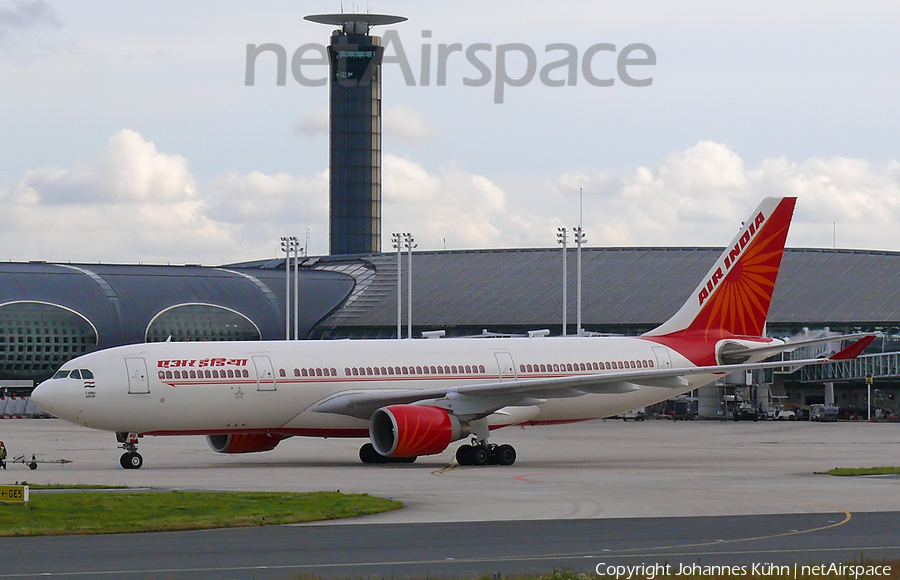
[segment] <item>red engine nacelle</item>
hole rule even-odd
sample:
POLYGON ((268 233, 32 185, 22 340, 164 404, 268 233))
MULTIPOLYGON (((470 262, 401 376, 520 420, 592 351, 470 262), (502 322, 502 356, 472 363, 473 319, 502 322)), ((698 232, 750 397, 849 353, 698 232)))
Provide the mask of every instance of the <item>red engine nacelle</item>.
POLYGON ((394 405, 378 409, 372 416, 370 424, 370 439, 376 451, 381 455, 388 457, 413 457, 440 453, 446 449, 450 443, 468 435, 469 431, 468 425, 463 423, 443 409, 433 407, 413 405, 394 405))
POLYGON ((216 435, 207 435, 207 440, 210 447, 216 452, 232 454, 270 451, 275 448, 284 437, 279 435, 263 434, 218 434, 216 435))

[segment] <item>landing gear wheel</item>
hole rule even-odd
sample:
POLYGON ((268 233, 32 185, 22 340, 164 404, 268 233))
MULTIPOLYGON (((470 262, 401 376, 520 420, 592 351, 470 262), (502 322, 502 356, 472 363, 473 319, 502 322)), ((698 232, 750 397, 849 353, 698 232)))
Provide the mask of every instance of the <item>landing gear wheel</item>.
POLYGON ((473 449, 472 456, 472 464, 479 466, 487 465, 490 463, 491 455, 488 450, 485 446, 478 446, 473 449))
POLYGON ((511 445, 503 444, 496 449, 496 458, 497 464, 504 466, 512 465, 516 459, 516 451, 511 445))
POLYGON ((359 457, 363 464, 374 464, 387 463, 388 459, 377 452, 371 443, 366 443, 359 449, 359 457))
POLYGON ((120 458, 120 465, 125 469, 140 469, 143 463, 143 458, 139 453, 135 452, 129 452, 124 454, 120 458))
POLYGON ((466 466, 474 464, 474 448, 470 445, 465 444, 459 447, 456 452, 456 459, 458 464, 466 466))

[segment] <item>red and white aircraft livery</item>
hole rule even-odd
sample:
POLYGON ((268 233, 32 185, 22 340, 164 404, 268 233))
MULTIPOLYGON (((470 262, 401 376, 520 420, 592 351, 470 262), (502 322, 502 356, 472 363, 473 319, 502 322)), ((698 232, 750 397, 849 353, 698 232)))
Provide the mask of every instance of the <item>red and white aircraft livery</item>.
MULTIPOLYGON (((206 435, 211 448, 220 453, 267 452, 288 436, 370 437, 359 453, 364 463, 411 462, 418 456, 442 453, 452 442, 471 437, 455 454, 462 465, 513 464, 517 452, 509 445, 488 444, 490 430, 504 426, 564 423, 605 417, 662 401, 710 383, 733 371, 784 366, 781 362, 758 362, 798 346, 832 339, 789 344, 762 336, 796 198, 765 198, 681 308, 668 322, 640 337, 553 337, 414 340, 152 343, 118 347, 81 356, 64 364, 54 377, 37 386, 32 398, 41 408, 72 423, 115 432, 123 450, 122 467, 139 468, 143 462, 136 450, 139 435, 206 435)), ((829 359, 855 358, 874 337, 866 336, 829 359)), ((792 366, 823 363, 827 358, 791 362, 792 366)))

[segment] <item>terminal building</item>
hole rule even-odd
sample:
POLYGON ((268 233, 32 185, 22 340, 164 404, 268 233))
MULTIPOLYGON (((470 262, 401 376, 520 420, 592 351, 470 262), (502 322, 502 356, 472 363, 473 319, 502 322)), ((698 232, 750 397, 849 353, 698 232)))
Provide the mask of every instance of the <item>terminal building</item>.
MULTIPOLYGON (((0 385, 24 389, 49 376, 67 360, 88 352, 123 344, 157 341, 326 339, 388 339, 397 338, 397 254, 368 254, 301 258, 295 298, 293 271, 286 279, 284 258, 217 267, 27 263, 0 263, 0 385)), ((832 333, 877 332, 878 338, 863 357, 855 361, 809 368, 784 376, 758 376, 753 381, 771 385, 763 398, 801 405, 823 402, 825 383, 834 383, 836 405, 865 409, 867 374, 874 379, 879 407, 896 409, 900 371, 900 252, 808 249, 786 249, 770 310, 768 336, 797 338, 827 331, 832 333)), ((443 330, 446 337, 469 337, 546 330, 552 335, 562 334, 562 253, 560 249, 515 249, 414 252, 412 285, 406 280, 407 254, 402 255, 401 337, 407 338, 407 292, 412 288, 412 337, 443 330)), ((721 248, 583 248, 582 326, 585 332, 636 335, 661 324, 679 308, 718 256, 721 248)), ((568 250, 567 333, 576 333, 577 281, 574 250, 568 250)), ((805 352, 796 357, 821 354, 805 352)))

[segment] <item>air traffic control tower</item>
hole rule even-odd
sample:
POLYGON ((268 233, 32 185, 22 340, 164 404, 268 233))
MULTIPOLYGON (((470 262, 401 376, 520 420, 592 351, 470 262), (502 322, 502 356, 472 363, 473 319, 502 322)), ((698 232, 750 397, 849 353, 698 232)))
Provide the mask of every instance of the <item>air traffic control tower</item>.
POLYGON ((328 14, 305 16, 307 21, 340 27, 332 33, 329 49, 330 73, 330 226, 329 251, 331 255, 381 252, 382 173, 381 168, 381 64, 383 52, 379 37, 368 35, 372 26, 393 24, 405 21, 406 17, 374 14, 328 14))

